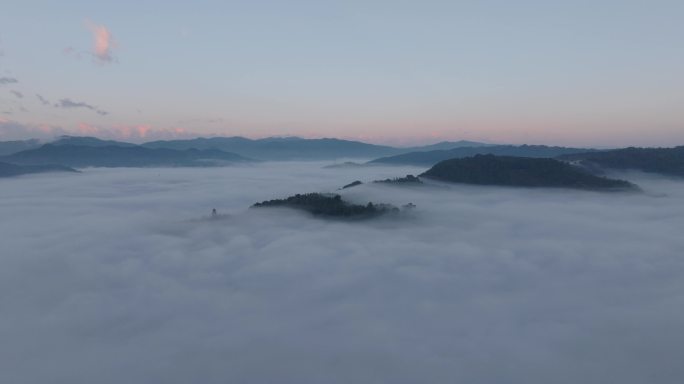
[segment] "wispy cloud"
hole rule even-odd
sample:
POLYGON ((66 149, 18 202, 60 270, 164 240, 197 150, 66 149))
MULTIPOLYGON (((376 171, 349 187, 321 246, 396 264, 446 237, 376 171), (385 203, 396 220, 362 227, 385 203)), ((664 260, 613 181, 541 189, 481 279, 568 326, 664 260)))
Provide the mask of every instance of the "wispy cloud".
POLYGON ((77 102, 67 98, 63 98, 53 105, 58 108, 83 108, 91 110, 95 112, 100 115, 105 115, 109 114, 109 112, 102 110, 95 106, 84 102, 77 102))
POLYGON ((158 140, 196 137, 196 134, 189 132, 182 128, 155 128, 149 124, 139 124, 117 125, 106 127, 93 125, 85 123, 79 123, 76 132, 82 135, 91 135, 105 138, 136 142, 140 142, 148 140, 158 140))
POLYGON ((22 93, 18 91, 14 90, 11 90, 10 93, 12 93, 15 97, 19 98, 23 98, 24 97, 22 93))
POLYGON ((4 85, 9 84, 18 83, 18 81, 16 78, 8 77, 0 77, 0 85, 4 85))
POLYGON ((94 59, 97 63, 104 64, 115 62, 117 60, 113 55, 112 51, 116 44, 115 40, 113 38, 112 34, 108 28, 102 25, 98 25, 90 21, 86 21, 86 25, 93 35, 94 43, 92 54, 94 59))
POLYGON ((50 103, 49 101, 39 94, 36 94, 37 99, 44 105, 49 105, 50 103))
POLYGON ((0 117, 0 141, 7 140, 21 140, 31 138, 36 138, 47 140, 63 135, 94 136, 104 139, 110 139, 134 142, 141 142, 153 140, 188 138, 197 137, 195 133, 189 132, 181 128, 156 128, 148 124, 139 124, 104 126, 81 122, 73 126, 65 127, 42 123, 38 124, 24 123, 9 119, 14 113, 10 110, 0 112, 8 117, 0 117))

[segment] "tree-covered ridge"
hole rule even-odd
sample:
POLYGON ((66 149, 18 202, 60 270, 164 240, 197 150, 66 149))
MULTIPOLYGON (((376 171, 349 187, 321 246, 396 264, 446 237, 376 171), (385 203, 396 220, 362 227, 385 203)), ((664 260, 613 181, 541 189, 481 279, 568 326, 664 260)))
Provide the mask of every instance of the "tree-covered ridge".
POLYGON ((440 162, 424 173, 420 175, 422 177, 451 182, 481 185, 515 186, 526 187, 553 187, 598 190, 614 190, 633 189, 637 187, 627 181, 611 179, 590 174, 581 169, 569 164, 554 159, 542 158, 532 158, 486 155, 477 155, 473 157, 458 159, 452 159, 440 162))
POLYGON ((365 205, 360 205, 349 203, 343 200, 340 195, 334 194, 308 193, 306 194, 297 194, 284 199, 276 199, 254 204, 252 207, 260 208, 265 207, 287 207, 305 211, 317 216, 344 218, 369 218, 392 212, 399 212, 398 208, 388 204, 375 204, 371 202, 365 205))
POLYGON ((374 183, 395 184, 422 184, 422 181, 417 177, 413 175, 409 174, 404 177, 389 178, 382 180, 377 180, 373 181, 374 183))
POLYGON ((364 184, 361 181, 357 180, 343 186, 341 189, 345 189, 353 187, 364 184))
POLYGON ((596 166, 606 168, 624 170, 637 170, 668 175, 684 177, 684 146, 670 148, 637 148, 633 147, 621 149, 598 152, 574 154, 560 156, 559 159, 576 162, 580 165, 592 168, 596 166))
MULTIPOLYGON (((389 178, 382 180, 376 180, 371 183, 377 184, 388 184, 399 185, 424 184, 418 177, 409 174, 404 177, 389 178)), ((358 186, 363 184, 363 182, 356 180, 340 188, 341 189, 346 189, 358 186)))
POLYGON ((54 172, 79 172, 74 169, 67 167, 59 165, 33 165, 25 166, 1 162, 0 163, 0 177, 9 177, 22 175, 27 174, 39 173, 54 172))
POLYGON ((355 162, 347 161, 347 162, 331 164, 323 167, 325 169, 342 169, 357 168, 364 167, 364 164, 362 164, 355 162))

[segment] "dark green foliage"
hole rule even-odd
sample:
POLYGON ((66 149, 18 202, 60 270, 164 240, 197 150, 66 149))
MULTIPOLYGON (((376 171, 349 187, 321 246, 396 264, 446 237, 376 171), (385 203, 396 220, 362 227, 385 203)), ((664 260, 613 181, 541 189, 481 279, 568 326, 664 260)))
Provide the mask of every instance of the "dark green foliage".
MULTIPOLYGON (((273 137, 254 140, 242 137, 214 137, 183 140, 155 141, 144 143, 142 147, 153 149, 170 149, 183 151, 191 149, 204 150, 219 150, 233 153, 250 158, 264 160, 313 160, 334 159, 354 157, 359 158, 372 158, 416 151, 421 151, 437 149, 448 149, 458 147, 487 145, 482 143, 462 141, 458 142, 443 142, 426 146, 406 148, 400 148, 332 138, 312 139, 307 139, 296 137, 273 137)), ((119 141, 98 139, 94 137, 63 136, 49 144, 56 145, 63 145, 97 147, 117 146, 122 147, 136 147, 136 144, 119 141)), ((0 155, 7 155, 25 150, 39 147, 40 143, 36 140, 22 142, 0 142, 0 155)), ((325 168, 345 168, 363 166, 350 162, 342 164, 335 164, 325 168)))
POLYGON ((600 167, 613 169, 626 170, 637 170, 674 176, 684 177, 684 145, 672 148, 637 148, 633 147, 599 152, 585 153, 561 156, 559 159, 576 162, 580 165, 590 168, 600 167))
POLYGON ((40 165, 24 166, 13 164, 0 162, 0 177, 6 177, 17 176, 27 174, 39 173, 52 172, 79 172, 71 168, 58 165, 40 165))
POLYGON ((402 178, 395 178, 391 179, 379 180, 374 181, 374 183, 398 184, 422 184, 422 182, 418 177, 409 174, 402 178))
POLYGON ((419 151, 447 150, 456 148, 469 147, 476 147, 495 146, 495 144, 490 144, 465 140, 461 140, 453 142, 449 141, 444 141, 429 145, 415 147, 405 148, 408 150, 406 153, 410 152, 419 151))
POLYGON ((363 184, 361 181, 357 180, 353 182, 346 185, 341 188, 344 189, 345 189, 357 186, 363 184))
POLYGON ((297 194, 284 199, 276 199, 254 204, 253 207, 259 208, 264 207, 287 207, 305 211, 317 216, 344 218, 368 218, 391 212, 398 212, 398 208, 385 204, 374 204, 370 202, 366 205, 359 205, 353 204, 343 201, 340 195, 333 194, 309 193, 307 194, 297 194))
POLYGON ((637 187, 627 181, 610 179, 593 175, 569 164, 554 159, 514 157, 487 155, 478 155, 473 157, 443 161, 437 164, 420 176, 440 180, 452 182, 482 185, 517 186, 524 187, 555 187, 598 190, 609 190, 632 189, 637 187))

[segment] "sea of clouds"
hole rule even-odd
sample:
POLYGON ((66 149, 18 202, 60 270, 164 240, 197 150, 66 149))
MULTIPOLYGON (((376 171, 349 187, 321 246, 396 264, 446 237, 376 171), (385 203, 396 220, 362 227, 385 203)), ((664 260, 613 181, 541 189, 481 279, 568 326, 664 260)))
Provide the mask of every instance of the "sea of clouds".
POLYGON ((325 221, 283 209, 247 209, 254 202, 305 192, 331 192, 356 179, 364 181, 419 173, 425 169, 406 167, 323 169, 321 163, 264 163, 258 165, 220 168, 86 169, 80 174, 45 174, 0 180, 0 383, 512 383, 684 383, 684 182, 643 175, 627 175, 645 190, 640 194, 461 186, 400 187, 387 185, 365 185, 342 191, 344 198, 357 202, 416 203, 417 209, 400 217, 354 222, 325 221), (217 219, 209 218, 212 207, 222 215, 217 219))

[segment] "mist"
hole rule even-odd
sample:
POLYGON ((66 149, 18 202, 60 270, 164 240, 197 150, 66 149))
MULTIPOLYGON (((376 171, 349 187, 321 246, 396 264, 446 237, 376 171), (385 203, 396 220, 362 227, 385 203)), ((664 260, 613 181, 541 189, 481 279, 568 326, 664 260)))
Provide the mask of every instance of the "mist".
POLYGON ((336 189, 354 180, 365 181, 421 173, 425 168, 380 166, 346 169, 322 169, 323 163, 290 162, 218 168, 85 169, 81 174, 43 174, 0 180, 0 383, 429 383, 680 383, 684 378, 684 235, 684 182, 639 174, 625 175, 644 189, 643 194, 443 185, 407 187, 367 184, 341 191, 336 189), (416 203, 414 211, 394 218, 350 222, 318 219, 292 210, 247 209, 254 202, 308 192, 337 192, 350 202, 416 203), (217 220, 209 217, 213 207, 222 215, 217 220))

